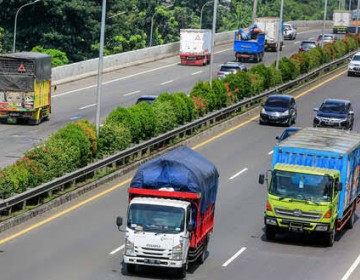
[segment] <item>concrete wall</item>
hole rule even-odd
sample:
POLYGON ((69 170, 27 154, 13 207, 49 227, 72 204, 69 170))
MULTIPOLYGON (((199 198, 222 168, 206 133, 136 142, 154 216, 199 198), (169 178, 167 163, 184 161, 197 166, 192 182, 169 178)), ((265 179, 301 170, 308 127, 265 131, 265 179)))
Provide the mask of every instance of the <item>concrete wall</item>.
MULTIPOLYGON (((104 73, 127 67, 173 56, 178 54, 179 48, 179 42, 169 44, 151 47, 128 52, 105 56, 103 62, 103 71, 104 73)), ((52 69, 52 84, 55 85, 64 83, 96 75, 98 74, 98 58, 97 58, 58 67, 52 69)), ((215 45, 219 45, 229 43, 233 40, 233 31, 218 33, 215 36, 215 45)), ((319 27, 323 25, 323 21, 292 21, 292 23, 299 28, 319 27)), ((333 21, 327 21, 327 27, 331 27, 333 21)))

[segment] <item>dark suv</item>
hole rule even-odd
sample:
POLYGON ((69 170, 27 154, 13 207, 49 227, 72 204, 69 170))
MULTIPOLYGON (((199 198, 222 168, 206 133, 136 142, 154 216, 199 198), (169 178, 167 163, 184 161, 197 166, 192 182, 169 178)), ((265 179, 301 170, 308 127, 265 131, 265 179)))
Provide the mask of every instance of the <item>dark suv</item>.
POLYGON ((281 124, 288 126, 296 122, 297 112, 296 103, 294 97, 289 95, 282 95, 278 94, 276 95, 272 95, 268 97, 266 101, 262 106, 259 123, 262 124, 268 123, 281 124))
POLYGON ((314 108, 316 115, 313 121, 313 127, 331 127, 352 130, 354 121, 354 112, 352 106, 351 101, 347 100, 335 99, 326 99, 319 108, 314 108))

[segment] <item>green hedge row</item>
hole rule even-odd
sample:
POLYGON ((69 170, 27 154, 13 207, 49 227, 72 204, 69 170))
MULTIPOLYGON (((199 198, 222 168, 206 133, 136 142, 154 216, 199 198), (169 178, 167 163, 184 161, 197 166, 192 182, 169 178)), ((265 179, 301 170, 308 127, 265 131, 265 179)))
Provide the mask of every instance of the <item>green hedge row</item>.
POLYGON ((26 152, 20 160, 0 171, 0 198, 6 198, 15 193, 20 193, 28 189, 33 188, 60 176, 85 166, 89 163, 127 148, 132 144, 151 138, 204 115, 212 111, 220 109, 293 79, 323 64, 344 56, 348 52, 356 50, 360 42, 360 35, 354 36, 347 35, 344 39, 331 44, 325 44, 323 48, 317 47, 307 52, 293 54, 290 58, 284 57, 279 61, 279 69, 275 69, 275 63, 267 68, 264 64, 255 65, 247 72, 240 72, 229 75, 222 80, 213 79, 211 86, 209 82, 201 81, 197 82, 192 89, 189 96, 184 93, 164 93, 159 96, 152 106, 144 102, 126 108, 118 107, 108 115, 100 129, 99 138, 97 138, 95 126, 87 120, 82 120, 67 124, 56 133, 50 136, 48 141, 26 152))

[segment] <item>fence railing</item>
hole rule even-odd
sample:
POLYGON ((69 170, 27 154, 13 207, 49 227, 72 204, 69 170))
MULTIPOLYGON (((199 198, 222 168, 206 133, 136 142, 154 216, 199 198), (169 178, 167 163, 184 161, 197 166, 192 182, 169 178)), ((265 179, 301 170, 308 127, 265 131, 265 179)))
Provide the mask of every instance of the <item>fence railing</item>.
POLYGON ((289 89, 312 78, 344 63, 349 57, 356 52, 353 52, 340 59, 335 60, 316 69, 293 80, 268 90, 256 96, 247 99, 217 111, 210 113, 205 116, 195 120, 192 122, 178 127, 166 133, 135 145, 123 151, 93 163, 87 166, 49 182, 6 199, 0 201, 0 212, 4 215, 10 215, 15 210, 22 210, 28 205, 38 204, 42 198, 50 196, 55 192, 74 186, 79 182, 83 182, 92 178, 96 178, 97 173, 105 170, 108 168, 119 168, 143 158, 147 157, 156 151, 195 134, 199 131, 230 117, 252 106, 257 104, 265 97, 271 94, 289 89))

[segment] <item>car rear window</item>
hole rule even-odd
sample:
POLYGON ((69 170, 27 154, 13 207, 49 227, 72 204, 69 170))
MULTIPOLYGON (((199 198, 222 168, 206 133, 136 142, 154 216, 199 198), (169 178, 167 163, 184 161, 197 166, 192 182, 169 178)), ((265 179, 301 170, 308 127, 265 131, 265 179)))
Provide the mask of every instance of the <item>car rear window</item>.
MULTIPOLYGON (((324 40, 332 40, 333 38, 333 36, 329 35, 324 35, 324 40)), ((321 40, 322 39, 322 35, 318 35, 320 36, 317 38, 321 40)))

